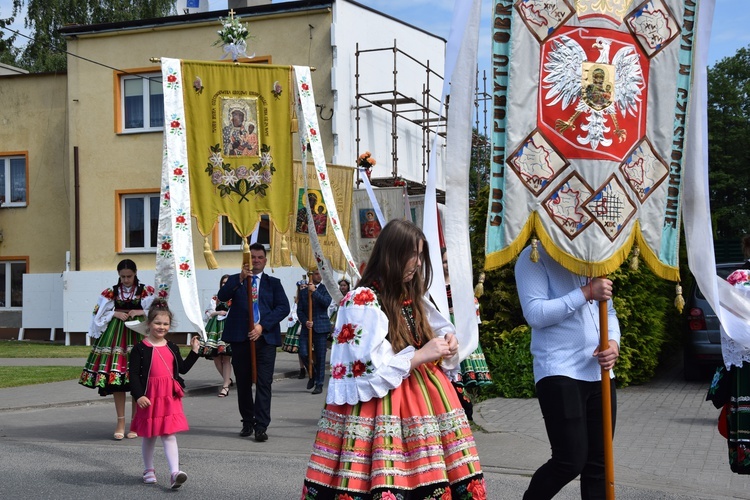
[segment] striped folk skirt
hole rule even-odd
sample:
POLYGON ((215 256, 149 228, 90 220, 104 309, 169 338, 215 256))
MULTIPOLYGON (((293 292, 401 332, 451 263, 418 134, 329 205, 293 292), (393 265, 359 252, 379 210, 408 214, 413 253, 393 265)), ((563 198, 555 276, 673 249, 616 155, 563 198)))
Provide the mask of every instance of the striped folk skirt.
POLYGON ((403 500, 451 498, 456 499, 486 499, 485 484, 470 426, 451 383, 435 364, 424 364, 414 371, 395 389, 382 398, 350 405, 325 405, 307 471, 302 498, 306 500, 330 499, 373 500, 398 499, 403 500))
POLYGON ((79 380, 79 384, 97 390, 102 397, 115 392, 130 392, 129 375, 129 355, 134 345, 141 340, 141 336, 125 326, 122 320, 113 317, 103 334, 95 342, 89 355, 79 380))
POLYGON ((746 362, 740 367, 732 366, 732 390, 727 414, 728 448, 729 461, 731 470, 738 474, 750 474, 750 365, 746 362))

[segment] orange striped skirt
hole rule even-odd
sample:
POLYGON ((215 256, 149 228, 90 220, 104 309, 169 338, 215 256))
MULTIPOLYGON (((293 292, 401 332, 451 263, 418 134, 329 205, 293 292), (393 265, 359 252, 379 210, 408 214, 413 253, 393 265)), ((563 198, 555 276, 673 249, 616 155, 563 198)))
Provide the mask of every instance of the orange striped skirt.
POLYGON ((440 369, 433 364, 426 364, 419 367, 395 389, 382 398, 352 405, 325 405, 308 467, 302 496, 303 500, 333 499, 342 500, 486 499, 485 484, 474 441, 468 421, 450 382, 440 369))

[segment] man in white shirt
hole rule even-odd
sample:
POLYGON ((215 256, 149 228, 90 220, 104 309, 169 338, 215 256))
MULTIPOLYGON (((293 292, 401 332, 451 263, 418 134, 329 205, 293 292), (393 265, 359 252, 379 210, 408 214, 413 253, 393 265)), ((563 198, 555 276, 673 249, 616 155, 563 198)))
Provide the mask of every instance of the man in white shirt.
MULTIPOLYGON (((601 368, 612 369, 619 355, 620 331, 615 311, 612 305, 612 282, 604 277, 591 279, 571 273, 553 260, 539 244, 539 262, 532 262, 530 258, 531 246, 524 249, 517 260, 515 274, 519 297, 524 315, 532 330, 531 351, 534 359, 533 367, 537 396, 543 415, 552 453, 551 459, 536 471, 524 496, 526 500, 539 500, 552 498, 568 483, 580 475, 581 495, 584 499, 605 499, 604 448, 603 444, 601 368), (608 301, 608 329, 609 349, 599 352, 599 301, 608 301)), ((616 399, 614 374, 610 372, 613 432, 616 413, 616 399)))

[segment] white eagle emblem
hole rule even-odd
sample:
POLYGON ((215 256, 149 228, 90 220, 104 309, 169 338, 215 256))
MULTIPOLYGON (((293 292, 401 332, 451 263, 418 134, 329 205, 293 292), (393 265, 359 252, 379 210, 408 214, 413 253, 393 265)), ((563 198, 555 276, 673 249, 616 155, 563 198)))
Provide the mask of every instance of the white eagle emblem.
POLYGON ((560 134, 576 129, 575 120, 584 112, 587 122, 579 126, 586 134, 575 137, 580 145, 589 145, 594 151, 601 145, 608 148, 612 143, 612 139, 606 135, 612 130, 607 124, 607 116, 611 117, 615 135, 620 143, 626 140, 627 130, 619 127, 616 114, 618 110, 624 118, 628 114, 636 116, 644 84, 644 78, 638 54, 633 46, 626 45, 619 49, 610 64, 609 55, 612 40, 598 36, 593 46, 601 52, 596 62, 588 61, 586 53, 577 41, 565 35, 555 40, 544 64, 546 75, 543 79, 543 87, 547 90, 545 97, 551 107, 561 102, 562 111, 575 102, 575 111, 568 120, 556 119, 555 128, 560 134))

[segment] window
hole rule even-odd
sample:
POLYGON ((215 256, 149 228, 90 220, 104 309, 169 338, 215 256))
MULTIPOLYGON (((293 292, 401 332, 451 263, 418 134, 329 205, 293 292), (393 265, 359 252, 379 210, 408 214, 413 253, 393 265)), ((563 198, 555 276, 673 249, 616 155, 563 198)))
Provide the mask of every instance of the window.
POLYGON ((145 194, 131 194, 121 195, 120 202, 121 245, 119 251, 155 251, 157 244, 160 197, 159 193, 149 193, 145 194))
POLYGON ((0 207, 22 207, 27 205, 27 167, 26 154, 16 155, 0 156, 0 207))
POLYGON ((164 112, 162 82, 162 76, 160 72, 154 73, 144 73, 136 75, 128 74, 121 74, 119 91, 121 105, 121 109, 119 114, 122 118, 119 130, 123 132, 138 132, 159 131, 163 130, 164 120, 164 112))
MULTIPOLYGON (((220 219, 218 241, 220 241, 219 250, 241 250, 242 239, 235 231, 227 218, 223 216, 220 219)), ((263 244, 268 248, 270 244, 269 221, 268 215, 262 215, 259 229, 258 230, 257 242, 263 244)), ((247 237, 248 244, 250 244, 251 237, 247 237)))
POLYGON ((0 309, 19 308, 23 306, 23 276, 27 271, 27 261, 0 261, 0 309))

